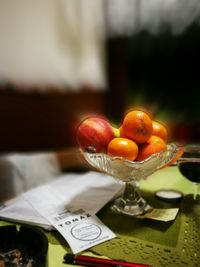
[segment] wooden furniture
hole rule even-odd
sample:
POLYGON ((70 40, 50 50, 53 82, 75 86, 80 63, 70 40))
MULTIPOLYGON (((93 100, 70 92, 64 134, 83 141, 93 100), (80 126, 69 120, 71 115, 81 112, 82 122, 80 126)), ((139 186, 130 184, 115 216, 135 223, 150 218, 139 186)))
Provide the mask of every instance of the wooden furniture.
POLYGON ((75 145, 74 130, 77 121, 81 115, 91 112, 102 113, 106 113, 104 102, 106 97, 105 93, 86 92, 76 93, 61 93, 57 92, 47 93, 40 93, 36 92, 28 93, 22 93, 14 91, 9 91, 5 90, 0 92, 0 151, 3 152, 26 151, 49 150, 53 150, 75 145))
POLYGON ((77 121, 85 114, 92 113, 99 113, 108 117, 114 123, 118 123, 124 111, 125 105, 125 99, 128 79, 126 75, 127 59, 126 38, 117 40, 108 40, 107 44, 107 64, 106 68, 108 84, 107 90, 99 91, 93 90, 89 86, 78 92, 69 91, 64 93, 53 91, 48 91, 45 93, 41 93, 36 90, 25 92, 16 91, 12 86, 0 87, 0 152, 28 151, 49 150, 54 150, 76 145, 74 132, 77 121))

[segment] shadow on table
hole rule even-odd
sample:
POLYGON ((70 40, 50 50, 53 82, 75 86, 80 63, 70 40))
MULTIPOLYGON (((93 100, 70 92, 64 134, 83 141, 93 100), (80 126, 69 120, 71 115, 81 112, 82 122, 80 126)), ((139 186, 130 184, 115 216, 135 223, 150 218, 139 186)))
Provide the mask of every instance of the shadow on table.
MULTIPOLYGON (((120 214, 113 213, 110 208, 113 203, 108 203, 97 215, 103 222, 106 225, 118 236, 131 237, 138 238, 147 241, 149 241, 164 245, 172 246, 176 246, 178 238, 181 221, 181 216, 180 211, 174 221, 164 222, 151 219, 141 219, 120 214)), ((155 196, 146 192, 142 192, 142 196, 147 200, 149 204, 156 208, 173 208, 180 207, 182 203, 181 202, 175 203, 169 203, 162 201, 158 200, 155 196)))

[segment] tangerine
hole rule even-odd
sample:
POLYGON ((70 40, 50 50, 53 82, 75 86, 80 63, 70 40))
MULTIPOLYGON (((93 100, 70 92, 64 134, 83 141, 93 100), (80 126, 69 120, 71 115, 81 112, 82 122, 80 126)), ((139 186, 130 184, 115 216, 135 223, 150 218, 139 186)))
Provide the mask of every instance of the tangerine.
POLYGON ((135 160, 138 154, 138 148, 137 144, 133 141, 129 139, 125 138, 118 137, 113 139, 109 142, 107 149, 107 154, 111 156, 117 156, 122 157, 129 160, 135 160))
POLYGON ((119 129, 120 137, 127 138, 125 134, 123 129, 123 125, 121 125, 119 129))
POLYGON ((167 149, 167 145, 163 139, 157 136, 153 136, 153 134, 146 143, 140 145, 138 154, 137 159, 137 160, 141 161, 149 157, 153 154, 163 151, 166 149, 167 149))
POLYGON ((125 115, 122 125, 123 129, 123 132, 127 138, 129 138, 136 142, 137 144, 141 144, 147 141, 150 137, 152 133, 153 128, 152 127, 152 121, 150 117, 146 112, 138 110, 134 110, 129 112, 125 115))
POLYGON ((161 123, 157 121, 152 121, 152 126, 153 128, 152 135, 158 136, 164 140, 165 141, 167 140, 168 136, 168 132, 166 127, 161 123))

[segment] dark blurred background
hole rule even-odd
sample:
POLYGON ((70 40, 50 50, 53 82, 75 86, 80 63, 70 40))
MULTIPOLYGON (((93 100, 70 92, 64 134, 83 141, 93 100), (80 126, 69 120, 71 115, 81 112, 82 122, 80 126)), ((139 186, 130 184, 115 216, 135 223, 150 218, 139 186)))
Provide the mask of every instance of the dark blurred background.
MULTIPOLYGON (((38 85, 16 83, 11 79, 4 80, 1 84, 0 97, 0 152, 52 150, 76 146, 75 131, 77 123, 84 115, 98 113, 107 116, 115 126, 119 126, 126 111, 133 107, 144 108, 150 112, 156 120, 160 120, 170 125, 170 140, 184 142, 200 142, 200 80, 199 75, 200 49, 200 27, 198 23, 192 22, 177 35, 168 26, 161 31, 154 33, 146 29, 142 29, 127 33, 122 30, 115 34, 108 34, 103 38, 104 60, 104 66, 106 81, 106 85, 102 88, 88 80, 78 85, 78 90, 59 90, 55 84, 45 84, 44 92, 37 89, 44 87, 42 83, 38 85)), ((78 42, 89 42, 86 38, 80 39, 78 34, 78 42)), ((3 65, 3 61, 0 61, 0 72, 3 65)), ((63 89, 70 88, 67 83, 63 89)), ((3 1, 0 2, 3 6, 3 1)))
POLYGON ((185 32, 178 36, 174 36, 168 31, 156 36, 151 35, 146 32, 142 32, 128 39, 127 49, 128 53, 128 63, 129 91, 127 97, 127 105, 140 105, 149 106, 155 116, 170 124, 172 129, 171 138, 185 141, 196 142, 200 142, 200 105, 200 82, 198 66, 200 61, 200 28, 195 25, 191 25, 185 32))

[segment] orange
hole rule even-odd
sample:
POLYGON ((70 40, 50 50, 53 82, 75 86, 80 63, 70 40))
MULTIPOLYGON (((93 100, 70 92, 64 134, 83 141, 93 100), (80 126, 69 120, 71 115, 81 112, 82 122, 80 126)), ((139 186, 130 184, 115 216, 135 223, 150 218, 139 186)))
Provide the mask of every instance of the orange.
POLYGON ((111 156, 117 156, 122 157, 129 160, 135 160, 138 154, 138 148, 137 144, 133 141, 129 139, 125 138, 117 137, 119 138, 115 138, 110 141, 107 148, 107 154, 111 156))
POLYGON ((166 127, 161 123, 157 121, 152 121, 153 130, 152 135, 158 136, 164 140, 165 141, 167 140, 168 136, 168 132, 166 127))
POLYGON ((137 160, 141 161, 149 157, 153 154, 160 152, 166 149, 167 149, 167 145, 163 139, 157 136, 151 136, 149 140, 145 143, 141 145, 140 145, 138 154, 137 159, 137 160))
POLYGON ((131 139, 137 143, 137 144, 141 144, 147 141, 150 137, 152 133, 152 121, 150 117, 146 112, 138 110, 134 110, 129 112, 125 115, 122 125, 123 129, 123 131, 126 137, 131 139))
POLYGON ((123 128, 122 124, 119 129, 120 137, 126 138, 126 136, 123 129, 123 128))

